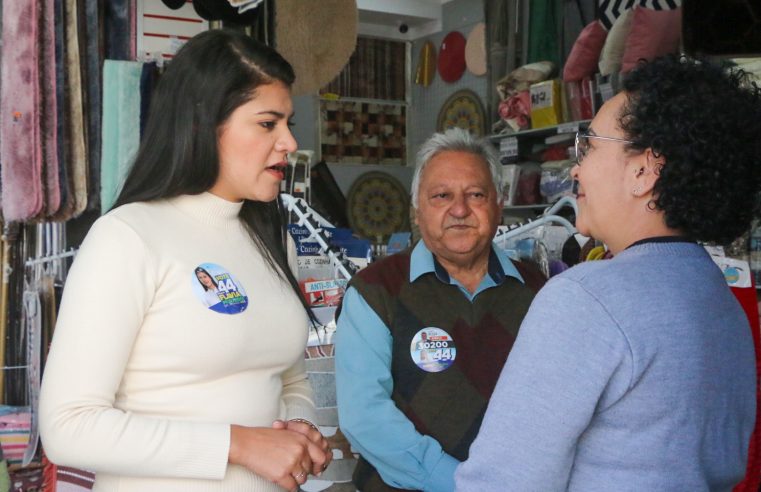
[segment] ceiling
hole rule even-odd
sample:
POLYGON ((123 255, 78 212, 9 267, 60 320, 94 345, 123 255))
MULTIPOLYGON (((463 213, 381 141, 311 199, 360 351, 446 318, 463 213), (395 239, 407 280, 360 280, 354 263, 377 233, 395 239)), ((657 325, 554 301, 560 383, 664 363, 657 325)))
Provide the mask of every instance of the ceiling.
POLYGON ((358 32, 362 35, 401 40, 413 40, 440 31, 442 27, 442 14, 443 4, 453 0, 357 0, 359 20, 358 32))

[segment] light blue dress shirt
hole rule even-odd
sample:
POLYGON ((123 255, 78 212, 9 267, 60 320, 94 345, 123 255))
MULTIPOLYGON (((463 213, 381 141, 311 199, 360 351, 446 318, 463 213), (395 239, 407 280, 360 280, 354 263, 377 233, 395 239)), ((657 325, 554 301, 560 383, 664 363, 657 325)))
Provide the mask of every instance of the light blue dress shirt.
MULTIPOLYGON (((386 483, 398 488, 420 490, 428 492, 454 491, 454 473, 459 461, 443 451, 436 439, 418 433, 413 424, 396 406, 391 397, 394 383, 391 373, 392 337, 387 327, 357 291, 350 287, 345 294, 336 334, 336 382, 340 428, 355 449, 374 466, 386 483)), ((434 273, 442 283, 456 285, 471 302, 482 291, 501 284, 507 275, 524 281, 515 267, 502 250, 493 244, 487 273, 473 294, 449 275, 420 240, 410 255, 410 283, 426 273, 434 273)))

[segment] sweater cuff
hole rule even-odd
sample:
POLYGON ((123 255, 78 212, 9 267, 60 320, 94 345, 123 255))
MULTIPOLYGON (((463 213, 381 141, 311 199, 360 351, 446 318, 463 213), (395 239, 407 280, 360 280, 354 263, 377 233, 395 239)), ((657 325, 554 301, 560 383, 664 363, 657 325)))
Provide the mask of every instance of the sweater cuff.
POLYGON ((186 425, 184 435, 179 441, 183 455, 176 463, 176 472, 178 476, 204 479, 223 480, 227 471, 230 442, 230 424, 206 424, 201 426, 197 425, 186 425))
POLYGON ((426 492, 434 492, 453 491, 455 487, 454 477, 455 471, 460 462, 449 454, 442 452, 441 458, 432 470, 424 484, 423 490, 426 492))
POLYGON ((296 418, 306 419, 316 425, 318 425, 316 418, 316 411, 312 402, 304 398, 294 397, 287 398, 286 405, 285 420, 290 420, 296 418))

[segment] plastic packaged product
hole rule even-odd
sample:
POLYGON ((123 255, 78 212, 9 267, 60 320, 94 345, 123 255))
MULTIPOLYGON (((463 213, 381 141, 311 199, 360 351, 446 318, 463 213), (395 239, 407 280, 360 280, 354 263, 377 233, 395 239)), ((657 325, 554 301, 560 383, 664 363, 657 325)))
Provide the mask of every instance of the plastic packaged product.
POLYGON ((568 160, 561 161, 549 161, 542 164, 541 169, 540 192, 545 202, 552 203, 564 196, 568 196, 572 194, 573 179, 569 173, 575 162, 568 160))

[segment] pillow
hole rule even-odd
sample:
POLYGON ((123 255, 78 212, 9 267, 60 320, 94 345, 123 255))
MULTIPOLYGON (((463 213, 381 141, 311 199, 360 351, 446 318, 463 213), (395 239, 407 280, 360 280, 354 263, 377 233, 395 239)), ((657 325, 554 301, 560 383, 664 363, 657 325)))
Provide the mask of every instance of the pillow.
POLYGON ((621 70, 623 56, 625 49, 626 43, 630 30, 633 18, 633 9, 628 9, 623 12, 615 21, 612 26, 603 46, 599 61, 599 68, 600 74, 606 76, 621 70))
POLYGON ((595 20, 584 28, 579 35, 574 44, 564 65, 563 76, 564 81, 576 81, 593 74, 597 71, 597 63, 608 33, 599 21, 595 20))
POLYGON ((656 10, 640 7, 634 10, 633 18, 622 61, 622 71, 626 72, 635 67, 639 59, 649 60, 678 50, 680 41, 682 20, 682 11, 681 7, 671 10, 656 10))

